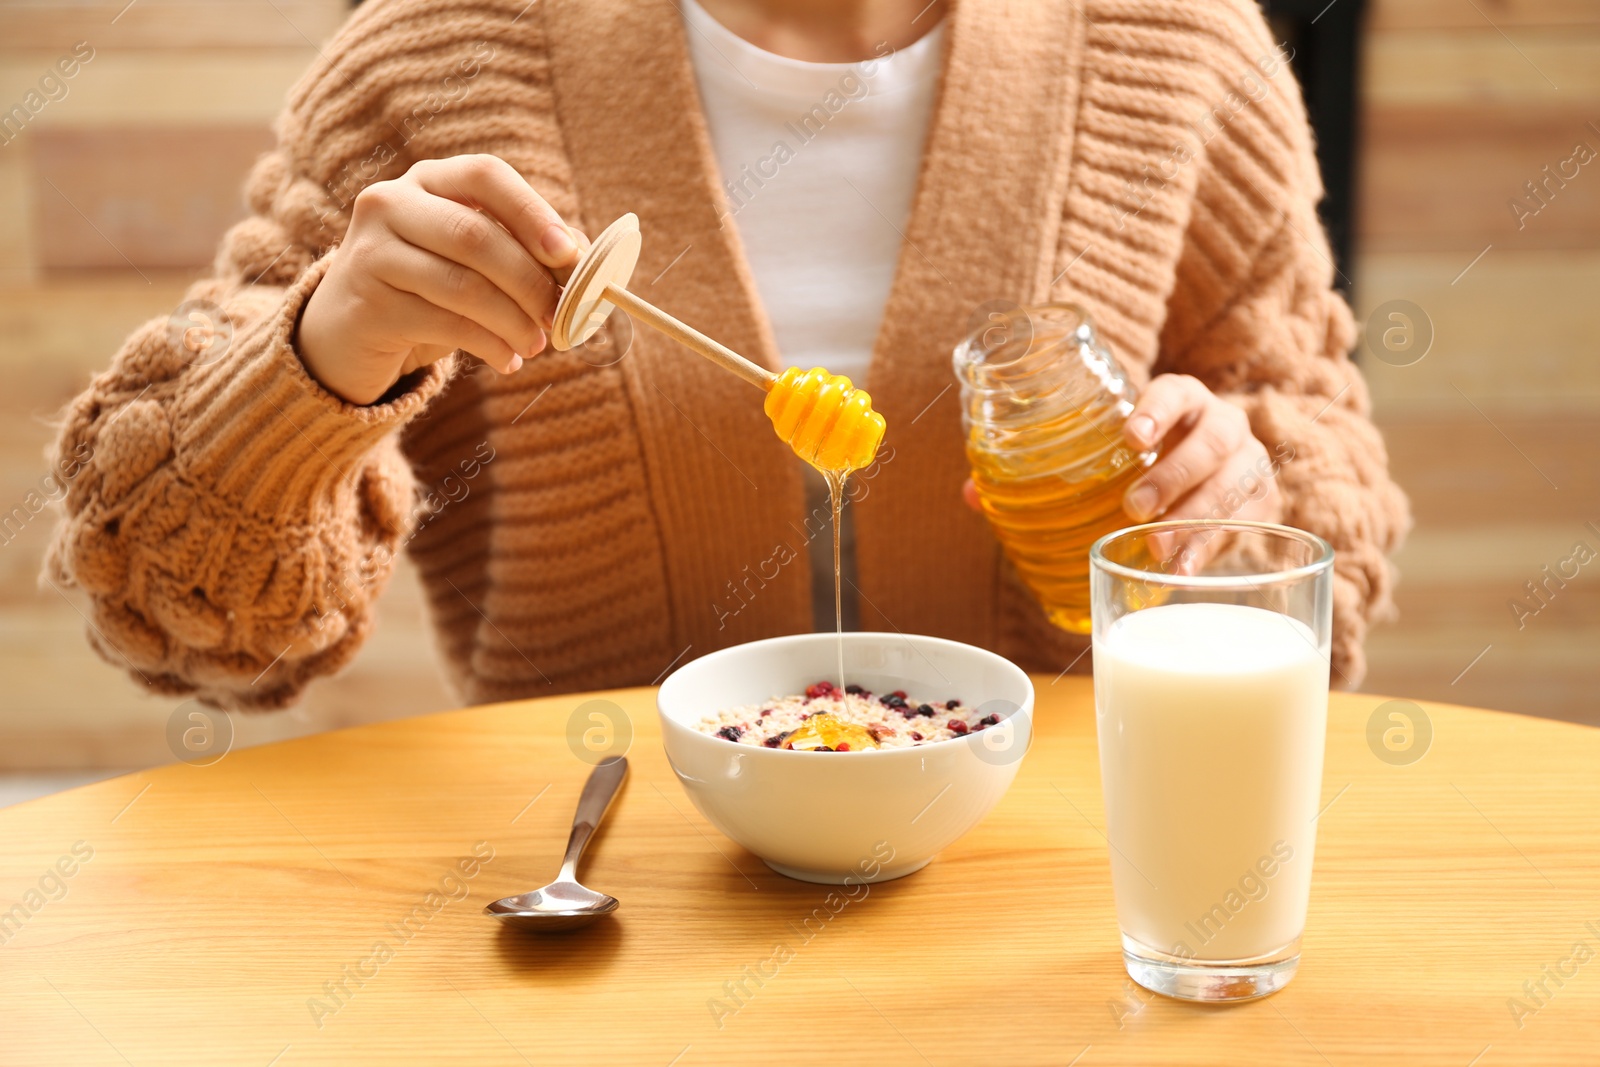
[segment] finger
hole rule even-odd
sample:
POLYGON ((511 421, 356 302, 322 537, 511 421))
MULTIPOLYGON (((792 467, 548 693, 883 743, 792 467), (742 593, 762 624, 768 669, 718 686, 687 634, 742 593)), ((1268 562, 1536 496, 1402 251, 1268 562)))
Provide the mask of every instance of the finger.
POLYGON ((1235 520, 1276 522, 1281 516, 1281 501, 1275 481, 1263 475, 1257 461, 1267 457, 1264 447, 1247 442, 1220 469, 1174 504, 1162 517, 1167 520, 1207 520, 1220 525, 1201 527, 1191 536, 1181 531, 1162 532, 1152 537, 1152 550, 1162 559, 1173 559, 1181 568, 1178 573, 1197 574, 1215 554, 1222 542, 1220 524, 1235 520))
POLYGON ((1145 449, 1152 448, 1176 429, 1199 414, 1213 400, 1213 394, 1199 381, 1190 375, 1164 374, 1154 377, 1140 396, 1124 428, 1124 435, 1134 446, 1145 449))
MULTIPOLYGON (((453 353, 459 346, 452 344, 420 343, 413 345, 407 352, 401 371, 401 377, 405 377, 420 368, 433 363, 453 353)), ((412 294, 402 294, 407 298, 412 298, 412 294)), ((517 365, 515 360, 511 360, 513 366, 517 365)))
POLYGON ((981 512, 982 508, 975 484, 971 479, 967 479, 962 485, 962 496, 965 503, 971 510, 981 512))
POLYGON ((1124 499, 1124 508, 1135 520, 1143 522, 1161 514, 1218 470, 1246 440, 1249 423, 1241 410, 1224 402, 1211 402, 1201 412, 1198 419, 1178 443, 1163 454, 1153 466, 1130 487, 1124 499))
POLYGON ((495 156, 480 154, 417 163, 408 173, 427 191, 485 211, 503 226, 546 267, 569 268, 576 260, 579 249, 572 230, 551 207, 510 164, 495 156))
POLYGON ((1174 575, 1192 575, 1200 573, 1212 553, 1208 547, 1221 531, 1218 527, 1209 525, 1174 527, 1152 535, 1148 541, 1149 552, 1157 562, 1155 568, 1159 574, 1174 575))
POLYGON ((1281 517, 1281 500, 1275 480, 1262 475, 1258 461, 1266 456, 1265 450, 1245 441, 1245 447, 1238 449, 1230 459, 1211 476, 1176 502, 1164 515, 1164 519, 1192 519, 1274 521, 1281 517))
POLYGON ((432 362, 458 349, 468 352, 501 373, 512 374, 522 366, 522 359, 503 339, 471 318, 438 306, 410 292, 395 290, 391 295, 390 312, 395 330, 414 344, 406 363, 408 370, 432 362))
POLYGON ((544 348, 545 336, 539 326, 516 302, 472 268, 416 246, 398 241, 388 243, 376 257, 373 274, 392 288, 413 294, 441 308, 471 320, 495 335, 515 353, 529 358, 544 348))
POLYGON ((392 231, 408 243, 474 269, 515 301, 533 322, 542 323, 554 310, 559 294, 550 272, 504 228, 485 214, 448 199, 413 190, 405 209, 393 212, 388 221, 392 231))

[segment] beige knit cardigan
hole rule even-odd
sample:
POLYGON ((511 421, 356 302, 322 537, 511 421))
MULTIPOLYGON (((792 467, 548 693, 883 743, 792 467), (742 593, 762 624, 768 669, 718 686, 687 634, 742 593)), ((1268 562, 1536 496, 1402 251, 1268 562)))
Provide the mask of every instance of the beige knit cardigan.
MULTIPOLYGON (((599 352, 545 353, 504 379, 458 356, 425 370, 374 406, 344 404, 308 378, 290 343, 299 311, 337 251, 355 190, 424 158, 490 152, 512 163, 567 218, 593 234, 622 212, 638 213, 646 240, 635 283, 644 296, 771 369, 779 359, 720 186, 677 10, 667 0, 375 0, 361 7, 291 94, 277 140, 248 179, 249 218, 228 232, 211 275, 188 294, 223 311, 225 330, 198 352, 166 316, 141 327, 67 412, 57 454, 89 460, 71 482, 45 573, 82 588, 92 605, 91 642, 154 690, 242 708, 277 708, 351 659, 372 627, 374 603, 402 550, 420 566, 449 679, 466 702, 653 682, 670 666, 729 644, 810 628, 802 477, 746 384, 641 328, 620 361, 599 352)), ((903 249, 866 383, 888 422, 887 453, 857 509, 860 604, 865 627, 941 635, 993 648, 1034 670, 1086 669, 1081 640, 1053 630, 1004 564, 985 522, 959 498, 966 467, 949 355, 979 303, 994 299, 1082 303, 1137 382, 1167 370, 1192 373, 1245 409, 1268 450, 1294 454, 1279 476, 1289 522, 1321 534, 1336 546, 1334 683, 1359 680, 1366 624, 1389 608, 1388 553, 1408 522, 1349 351, 1354 332, 1313 207, 1321 192, 1299 93, 1252 0, 957 0, 914 204, 903 249)))

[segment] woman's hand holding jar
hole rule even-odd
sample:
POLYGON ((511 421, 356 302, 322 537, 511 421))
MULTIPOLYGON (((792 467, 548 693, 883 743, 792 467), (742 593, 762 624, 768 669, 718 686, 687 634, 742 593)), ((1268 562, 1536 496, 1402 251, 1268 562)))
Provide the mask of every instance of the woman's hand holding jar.
POLYGON ((1166 373, 1153 378, 1138 399, 1123 429, 1126 440, 1141 452, 1161 446, 1160 459, 1127 490, 1123 508, 1135 521, 1216 517, 1220 507, 1227 519, 1278 522, 1283 516, 1283 501, 1275 478, 1260 478, 1260 472, 1271 464, 1266 447, 1254 436, 1244 411, 1219 397, 1194 376, 1166 373), (1265 488, 1251 493, 1241 492, 1241 486, 1254 486, 1258 481, 1265 488))
MULTIPOLYGON (((1217 396, 1198 379, 1185 374, 1164 374, 1153 378, 1138 399, 1122 433, 1131 447, 1140 452, 1161 448, 1159 460, 1127 489, 1123 508, 1134 522, 1215 516, 1220 508, 1228 519, 1277 522, 1283 518, 1283 499, 1275 479, 1260 477, 1260 472, 1274 465, 1264 445, 1252 433, 1245 412, 1217 396), (1253 492, 1241 493, 1241 487, 1259 484, 1263 487, 1253 492), (1243 498, 1236 507, 1228 504, 1228 497, 1243 498)), ((962 488, 967 505, 981 511, 974 483, 969 479, 962 488)))

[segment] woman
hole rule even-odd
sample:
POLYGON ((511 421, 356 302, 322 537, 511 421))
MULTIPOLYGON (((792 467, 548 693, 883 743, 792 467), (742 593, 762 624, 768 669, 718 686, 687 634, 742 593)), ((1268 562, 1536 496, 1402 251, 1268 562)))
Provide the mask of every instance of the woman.
POLYGON ((213 274, 189 293, 227 322, 209 345, 164 319, 142 327, 69 411, 59 450, 93 458, 72 486, 47 568, 93 598, 92 641, 161 690, 246 709, 282 706, 356 654, 397 552, 410 551, 422 571, 450 679, 466 702, 652 682, 672 665, 726 644, 808 628, 813 535, 799 463, 773 435, 749 386, 646 330, 564 354, 544 350, 558 284, 590 234, 628 210, 639 214, 646 242, 632 288, 765 366, 823 363, 869 387, 891 430, 879 462, 861 476, 850 598, 867 626, 937 634, 992 647, 1034 670, 1084 669, 1082 640, 1052 629, 1001 559, 983 518, 961 503, 966 469, 948 355, 987 300, 1079 302, 1144 391, 1127 433, 1141 448, 1165 441, 1165 456, 1127 495, 1130 518, 1219 514, 1292 522, 1336 545, 1334 680, 1359 681, 1366 624, 1388 609, 1390 551, 1407 524, 1359 374, 1346 357, 1354 333, 1313 207, 1321 191, 1297 88, 1251 0, 1005 4, 986 0, 704 0, 373 0, 359 10, 298 87, 247 187, 252 216, 227 234, 213 274), (1270 460, 1277 473, 1262 486, 1248 474, 1270 460))

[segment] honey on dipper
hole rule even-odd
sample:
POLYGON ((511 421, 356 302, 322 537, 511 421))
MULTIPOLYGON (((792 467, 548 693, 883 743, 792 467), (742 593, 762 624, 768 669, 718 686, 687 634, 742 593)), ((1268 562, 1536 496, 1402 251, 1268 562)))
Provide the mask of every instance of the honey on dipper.
POLYGON ((854 388, 849 378, 817 367, 804 371, 791 367, 782 372, 770 386, 763 407, 780 439, 789 445, 801 459, 825 474, 831 471, 846 473, 864 468, 872 462, 887 427, 882 416, 872 409, 870 394, 854 388))

